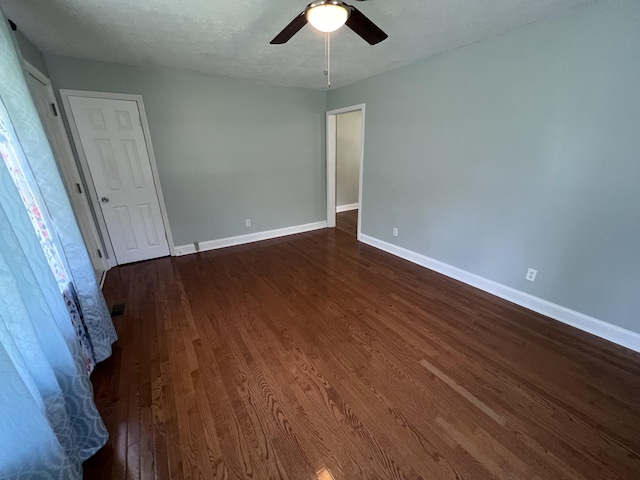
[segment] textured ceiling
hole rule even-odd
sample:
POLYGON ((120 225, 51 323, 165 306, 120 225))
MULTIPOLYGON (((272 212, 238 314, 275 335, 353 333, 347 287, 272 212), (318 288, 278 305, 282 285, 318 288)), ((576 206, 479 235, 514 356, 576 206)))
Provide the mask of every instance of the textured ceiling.
MULTIPOLYGON (((306 6, 306 0, 0 0, 4 12, 33 43, 46 52, 67 56, 138 65, 160 65, 197 71, 207 74, 250 79, 263 83, 319 89, 327 88, 324 71, 324 37, 307 25, 285 45, 270 45, 269 41, 306 6)), ((459 47, 593 1, 586 0, 371 0, 366 2, 350 2, 388 33, 389 39, 372 47, 345 26, 332 35, 332 81, 334 89, 434 54, 459 47)))

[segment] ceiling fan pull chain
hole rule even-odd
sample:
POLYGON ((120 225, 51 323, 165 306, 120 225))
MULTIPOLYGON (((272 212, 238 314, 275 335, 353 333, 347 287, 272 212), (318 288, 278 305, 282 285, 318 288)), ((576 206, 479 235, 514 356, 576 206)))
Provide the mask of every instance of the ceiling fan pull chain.
POLYGON ((331 86, 331 33, 327 33, 326 35, 327 41, 327 85, 329 89, 331 86))
POLYGON ((325 49, 324 56, 325 64, 325 68, 323 73, 326 77, 328 74, 327 62, 328 48, 328 41, 327 39, 328 35, 329 34, 325 33, 324 43, 325 49))
POLYGON ((324 57, 325 63, 325 68, 323 74, 327 77, 327 81, 329 84, 329 79, 328 52, 328 41, 329 33, 325 33, 324 43, 325 43, 325 53, 324 57))

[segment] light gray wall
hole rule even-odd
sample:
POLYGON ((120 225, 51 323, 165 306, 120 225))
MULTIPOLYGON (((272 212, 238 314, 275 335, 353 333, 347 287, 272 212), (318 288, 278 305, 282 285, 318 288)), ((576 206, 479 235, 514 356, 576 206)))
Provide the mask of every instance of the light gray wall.
POLYGON ((514 288, 636 332, 640 332, 640 2, 629 0, 605 0, 421 62, 328 93, 328 109, 366 103, 362 232, 514 288), (524 280, 527 267, 539 269, 535 284, 524 280), (399 237, 392 237, 393 226, 399 227, 399 237))
POLYGON ((48 69, 55 88, 138 94, 143 97, 171 228, 176 246, 326 220, 325 197, 324 128, 326 98, 324 92, 257 85, 247 82, 167 69, 136 67, 46 55, 48 69), (252 219, 252 228, 245 227, 246 218, 252 219))
POLYGON ((359 176, 361 140, 361 120, 362 116, 360 111, 355 111, 336 116, 336 174, 337 178, 336 187, 336 205, 340 206, 358 203, 359 199, 359 176))
POLYGON ((41 51, 27 38, 19 30, 13 31, 13 33, 20 50, 22 57, 41 72, 48 75, 48 72, 44 57, 41 51))

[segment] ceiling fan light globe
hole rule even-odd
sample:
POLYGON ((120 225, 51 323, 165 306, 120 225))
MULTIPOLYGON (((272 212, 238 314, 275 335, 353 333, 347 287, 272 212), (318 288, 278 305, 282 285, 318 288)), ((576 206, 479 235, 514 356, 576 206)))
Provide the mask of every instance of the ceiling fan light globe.
POLYGON ((339 28, 347 21, 349 14, 348 10, 344 6, 330 3, 328 4, 322 4, 310 7, 307 11, 306 16, 309 23, 316 29, 321 32, 328 33, 336 31, 339 28))

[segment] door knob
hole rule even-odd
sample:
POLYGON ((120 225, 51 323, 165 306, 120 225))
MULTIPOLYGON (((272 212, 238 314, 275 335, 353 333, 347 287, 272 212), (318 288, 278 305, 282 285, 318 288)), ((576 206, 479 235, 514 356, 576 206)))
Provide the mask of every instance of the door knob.
POLYGON ((101 200, 102 203, 107 203, 109 202, 109 198, 107 197, 102 197, 101 200))

